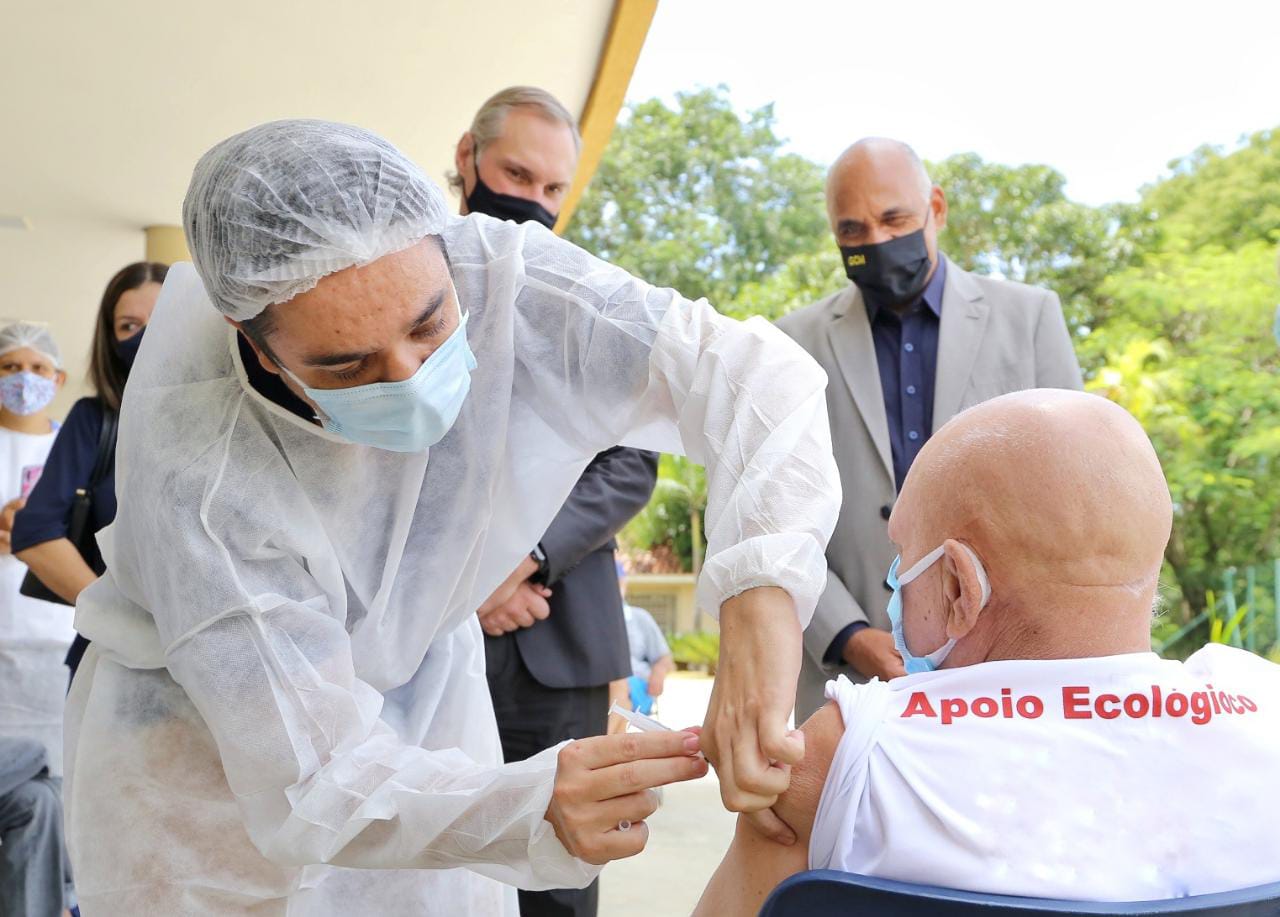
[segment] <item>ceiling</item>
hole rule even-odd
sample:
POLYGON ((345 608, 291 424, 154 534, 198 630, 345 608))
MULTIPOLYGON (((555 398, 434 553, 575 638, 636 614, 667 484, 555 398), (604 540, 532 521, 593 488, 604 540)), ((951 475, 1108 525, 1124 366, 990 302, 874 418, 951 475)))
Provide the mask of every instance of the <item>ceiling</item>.
MULTIPOLYGON (((591 89, 614 8, 613 0, 524 0, 485 4, 474 0, 222 0, 200 3, 135 0, 21 3, 7 0, 4 53, 0 58, 0 131, 0 222, 15 217, 38 229, 43 221, 73 219, 126 228, 179 223, 182 198, 195 162, 216 141, 259 122, 286 117, 309 117, 353 122, 386 136, 440 182, 451 164, 454 145, 482 101, 498 89, 517 83, 535 84, 551 91, 575 114, 582 111, 591 89)), ((0 228, 0 242, 15 230, 0 228)))

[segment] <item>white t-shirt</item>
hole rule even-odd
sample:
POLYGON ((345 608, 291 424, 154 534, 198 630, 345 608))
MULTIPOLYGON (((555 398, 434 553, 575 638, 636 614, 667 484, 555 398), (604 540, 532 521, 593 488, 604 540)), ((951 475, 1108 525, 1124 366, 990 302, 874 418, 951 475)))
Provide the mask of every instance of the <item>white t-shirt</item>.
MULTIPOLYGON (((47 748, 52 772, 61 774, 63 709, 68 673, 62 661, 74 636, 72 607, 28 598, 18 591, 28 568, 9 553, 0 556, 0 735, 30 738, 42 742, 47 748)), ((23 434, 0 426, 0 505, 28 495, 39 477, 56 435, 55 431, 44 435, 23 434)))
POLYGON ((1171 898, 1242 888, 1280 880, 1280 667, 1241 650, 1210 644, 1182 664, 1147 653, 1074 660, 1001 661, 856 685, 843 678, 827 684, 827 696, 838 702, 845 726, 819 804, 810 844, 810 866, 967 890, 1053 898, 1120 901, 1171 898))

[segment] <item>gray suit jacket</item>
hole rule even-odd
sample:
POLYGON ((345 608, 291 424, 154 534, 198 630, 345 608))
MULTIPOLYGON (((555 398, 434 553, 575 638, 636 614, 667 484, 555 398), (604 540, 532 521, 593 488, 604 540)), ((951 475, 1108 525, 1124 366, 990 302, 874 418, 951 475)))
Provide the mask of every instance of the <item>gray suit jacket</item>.
MULTIPOLYGON (((837 633, 856 620, 887 630, 890 626, 885 610, 889 593, 884 579, 896 552, 887 535, 887 518, 896 496, 887 419, 870 324, 860 292, 854 285, 780 319, 777 325, 809 352, 828 373, 827 401, 834 450, 844 494, 844 503, 826 554, 829 566, 827 584, 805 636, 805 656, 797 702, 798 722, 822 705, 824 681, 841 671, 857 682, 864 680, 847 666, 826 667, 821 659, 837 633)), ((957 412, 1000 394, 1037 387, 1082 389, 1082 377, 1057 295, 1050 291, 967 273, 949 261, 942 300, 932 428, 935 432, 957 412)))

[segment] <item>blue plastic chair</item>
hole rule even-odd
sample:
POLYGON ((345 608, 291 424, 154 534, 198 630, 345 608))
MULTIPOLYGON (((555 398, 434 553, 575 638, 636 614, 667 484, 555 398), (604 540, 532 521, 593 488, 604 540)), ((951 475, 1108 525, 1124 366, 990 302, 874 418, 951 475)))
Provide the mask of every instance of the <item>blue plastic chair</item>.
POLYGON ((1157 901, 1114 903, 1073 901, 986 894, 920 885, 829 870, 816 870, 797 874, 780 883, 765 902, 759 917, 832 917, 850 915, 857 917, 1029 917, 1046 914, 1081 915, 1197 915, 1201 917, 1280 917, 1280 883, 1229 892, 1157 901))

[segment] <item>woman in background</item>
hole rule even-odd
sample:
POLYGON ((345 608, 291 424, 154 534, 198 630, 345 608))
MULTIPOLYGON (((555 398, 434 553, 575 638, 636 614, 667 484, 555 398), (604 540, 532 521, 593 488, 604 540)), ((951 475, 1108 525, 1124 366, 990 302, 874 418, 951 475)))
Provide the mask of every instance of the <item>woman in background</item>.
MULTIPOLYGON (((16 515, 12 535, 12 551, 53 592, 73 606, 80 592, 105 570, 95 541, 85 557, 68 536, 71 511, 77 490, 90 490, 93 498, 88 527, 95 533, 112 522, 116 513, 114 460, 115 424, 128 375, 164 280, 168 266, 152 262, 136 262, 120 270, 108 283, 98 312, 89 373, 96 395, 79 400, 73 407, 50 452, 42 474, 23 509, 16 515), (105 475, 91 488, 91 479, 100 452, 108 453, 105 475)), ((78 633, 65 659, 72 676, 89 642, 78 633)))

